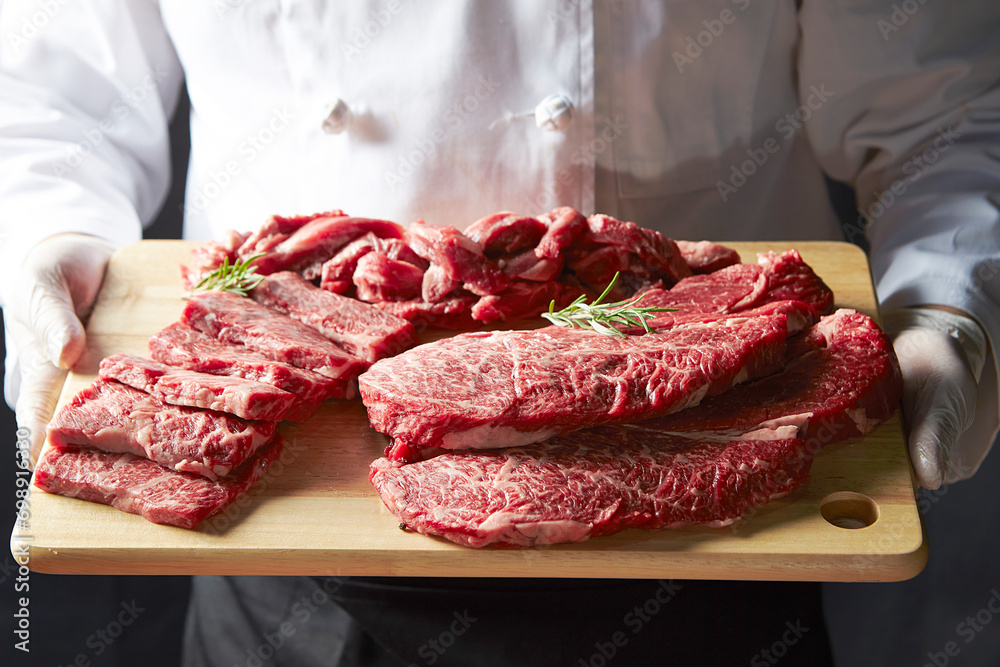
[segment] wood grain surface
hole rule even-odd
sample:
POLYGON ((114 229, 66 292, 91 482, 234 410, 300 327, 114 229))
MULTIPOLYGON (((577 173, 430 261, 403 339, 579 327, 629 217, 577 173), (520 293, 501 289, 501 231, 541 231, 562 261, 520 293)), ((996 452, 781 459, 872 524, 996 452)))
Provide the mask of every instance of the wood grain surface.
MULTIPOLYGON (((926 546, 898 415, 867 436, 827 446, 816 455, 810 479, 791 494, 754 511, 732 526, 717 529, 698 527, 657 531, 633 530, 580 543, 526 549, 468 548, 400 529, 368 483, 369 462, 380 456, 387 440, 368 426, 364 406, 357 401, 329 401, 305 424, 283 423, 280 429, 287 442, 281 458, 244 499, 194 530, 157 525, 105 506, 32 490, 29 521, 12 533, 12 550, 27 545, 32 570, 49 573, 436 576, 681 578, 856 581, 897 581, 917 575, 927 560, 926 546), (878 517, 870 526, 859 528, 838 527, 823 517, 823 509, 836 524, 857 526, 878 517)), ((144 241, 120 250, 113 258, 89 323, 86 353, 65 382, 59 406, 93 381, 101 358, 119 351, 145 355, 148 336, 178 319, 184 305, 177 265, 188 260, 192 242, 144 241)), ((827 242, 731 243, 751 263, 758 251, 795 248, 836 293, 836 305, 878 315, 865 254, 850 244, 827 242)), ((426 332, 424 341, 448 334, 426 332)))

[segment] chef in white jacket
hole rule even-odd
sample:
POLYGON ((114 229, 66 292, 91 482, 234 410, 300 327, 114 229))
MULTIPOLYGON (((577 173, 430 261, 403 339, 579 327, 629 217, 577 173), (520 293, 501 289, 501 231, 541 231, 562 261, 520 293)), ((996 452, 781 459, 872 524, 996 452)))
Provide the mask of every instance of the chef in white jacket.
POLYGON ((603 212, 685 239, 750 240, 867 239, 885 326, 894 334, 907 388, 903 404, 912 458, 921 485, 932 488, 973 475, 997 435, 998 415, 996 346, 1000 336, 1000 4, 959 9, 954 3, 783 0, 456 2, 273 0, 135 0, 7 0, 0 12, 0 289, 7 339, 6 398, 38 444, 52 406, 51 387, 82 351, 84 332, 75 315, 87 312, 112 249, 137 240, 164 200, 170 173, 167 125, 185 81, 191 102, 192 149, 184 212, 184 237, 197 240, 257 227, 267 216, 342 208, 351 214, 462 227, 484 215, 504 208, 534 215, 559 205, 603 212), (829 205, 823 173, 857 188, 858 216, 841 226, 829 205))

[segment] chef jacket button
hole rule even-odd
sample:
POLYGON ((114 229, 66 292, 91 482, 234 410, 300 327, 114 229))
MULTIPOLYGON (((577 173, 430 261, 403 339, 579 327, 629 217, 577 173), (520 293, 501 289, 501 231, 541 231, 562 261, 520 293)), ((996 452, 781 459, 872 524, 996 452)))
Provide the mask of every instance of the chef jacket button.
POLYGON ((572 116, 573 104, 565 95, 550 95, 537 105, 534 114, 537 127, 549 131, 561 131, 569 125, 572 116))
POLYGON ((333 104, 327 107, 328 113, 322 124, 322 131, 328 134, 339 134, 344 132, 348 127, 350 123, 352 114, 349 108, 344 101, 338 98, 333 104))

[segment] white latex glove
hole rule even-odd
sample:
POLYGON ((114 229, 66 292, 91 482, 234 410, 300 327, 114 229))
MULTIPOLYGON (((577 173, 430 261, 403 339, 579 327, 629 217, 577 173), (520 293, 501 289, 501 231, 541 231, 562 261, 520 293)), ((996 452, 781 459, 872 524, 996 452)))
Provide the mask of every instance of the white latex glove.
POLYGON ((988 451, 991 443, 977 443, 960 437, 972 424, 978 397, 978 385, 987 353, 987 339, 980 325, 969 317, 929 307, 899 309, 886 313, 882 319, 884 329, 893 339, 894 348, 899 359, 904 385, 902 416, 907 431, 910 456, 919 484, 929 490, 971 477, 988 451))
POLYGON ((31 461, 33 466, 44 440, 46 426, 52 415, 66 371, 78 360, 85 347, 85 332, 81 321, 89 312, 99 291, 108 261, 115 248, 112 244, 92 236, 77 234, 61 234, 49 238, 33 247, 27 255, 10 292, 10 300, 5 309, 5 320, 10 342, 16 350, 20 375, 20 388, 16 399, 15 410, 18 427, 30 429, 31 461))

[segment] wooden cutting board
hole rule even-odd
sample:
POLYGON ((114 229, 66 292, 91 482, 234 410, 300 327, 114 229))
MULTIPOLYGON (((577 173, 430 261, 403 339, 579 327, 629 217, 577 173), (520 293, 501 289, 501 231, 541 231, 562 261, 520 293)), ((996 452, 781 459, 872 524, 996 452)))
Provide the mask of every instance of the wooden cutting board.
MULTIPOLYGON (((657 531, 632 530, 586 542, 531 549, 465 548, 440 539, 400 530, 367 481, 369 462, 380 456, 387 440, 369 427, 361 401, 330 401, 305 424, 282 423, 286 445, 281 458, 243 500, 194 530, 158 525, 99 504, 31 491, 29 522, 14 528, 12 550, 27 548, 32 570, 53 573, 294 575, 688 578, 856 581, 891 581, 916 576, 927 560, 926 546, 898 415, 864 438, 833 444, 817 453, 809 480, 793 493, 756 510, 731 527, 713 529, 700 527, 657 531)), ((184 306, 177 265, 189 261, 190 241, 144 241, 120 250, 113 258, 88 327, 87 351, 64 385, 59 406, 93 381, 101 358, 119 351, 145 355, 148 337, 178 319, 184 306)), ((859 249, 846 243, 802 242, 798 243, 733 243, 745 261, 753 262, 757 251, 795 248, 835 292, 837 306, 878 314, 866 258, 859 249)))

